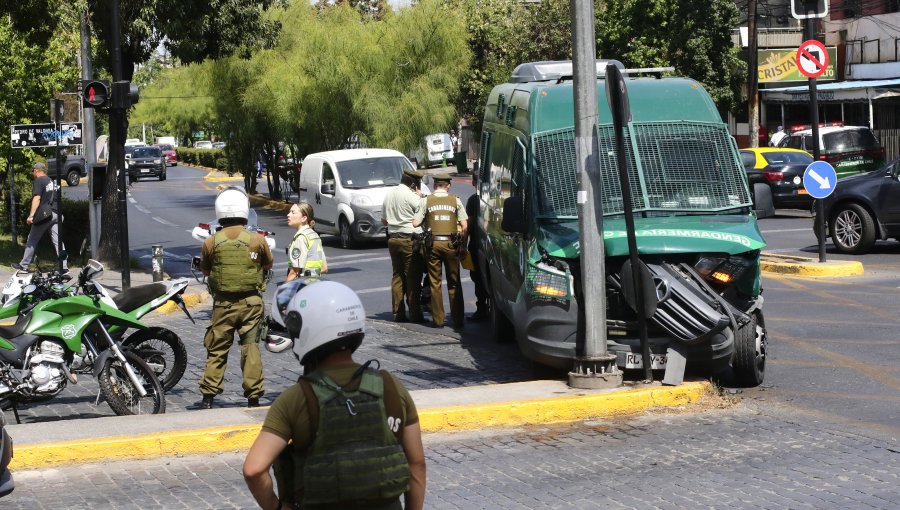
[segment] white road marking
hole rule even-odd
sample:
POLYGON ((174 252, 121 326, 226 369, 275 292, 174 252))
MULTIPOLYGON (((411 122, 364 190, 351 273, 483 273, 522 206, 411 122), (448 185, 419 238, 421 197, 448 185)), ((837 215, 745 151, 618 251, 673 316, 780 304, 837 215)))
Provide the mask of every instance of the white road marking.
MULTIPOLYGON (((345 266, 360 262, 363 262, 358 260, 347 260, 336 262, 332 262, 332 260, 341 258, 341 256, 331 257, 326 256, 329 268, 339 266, 345 266)), ((381 257, 374 257, 366 259, 364 262, 379 261, 384 260, 388 260, 391 258, 388 256, 383 256, 381 257)), ((279 262, 274 264, 274 267, 285 267, 289 264, 286 260, 285 262, 279 262)))
MULTIPOLYGON (((190 262, 192 259, 192 255, 180 255, 169 252, 164 250, 163 256, 164 260, 173 261, 177 261, 190 262)), ((148 259, 152 258, 152 254, 145 254, 138 257, 141 259, 148 259)))
POLYGON ((152 219, 157 222, 167 226, 175 227, 179 226, 175 224, 164 219, 154 216, 153 215, 152 219))
POLYGON ((137 203, 135 199, 133 197, 129 196, 128 199, 129 202, 133 203, 137 203))
MULTIPOLYGON (((387 287, 369 288, 370 289, 353 290, 357 294, 366 294, 370 293, 390 291, 392 287, 388 286, 387 287)), ((460 281, 462 283, 469 282, 472 280, 467 277, 463 277, 460 281)), ((442 284, 446 288, 446 280, 442 280, 442 284)))
POLYGON ((141 205, 137 204, 135 204, 135 208, 139 211, 146 214, 151 214, 151 211, 145 207, 141 205))
POLYGON ((360 253, 358 254, 354 254, 334 256, 327 256, 327 260, 331 260, 347 259, 354 258, 359 258, 371 256, 371 253, 360 253))

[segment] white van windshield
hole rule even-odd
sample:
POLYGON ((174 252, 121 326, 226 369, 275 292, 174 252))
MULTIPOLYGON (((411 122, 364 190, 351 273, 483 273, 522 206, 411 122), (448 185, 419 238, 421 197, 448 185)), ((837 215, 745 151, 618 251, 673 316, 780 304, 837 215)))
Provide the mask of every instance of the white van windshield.
POLYGON ((337 171, 343 187, 350 189, 357 189, 399 185, 404 170, 413 168, 406 158, 399 156, 390 156, 388 157, 377 157, 343 161, 337 163, 337 171))

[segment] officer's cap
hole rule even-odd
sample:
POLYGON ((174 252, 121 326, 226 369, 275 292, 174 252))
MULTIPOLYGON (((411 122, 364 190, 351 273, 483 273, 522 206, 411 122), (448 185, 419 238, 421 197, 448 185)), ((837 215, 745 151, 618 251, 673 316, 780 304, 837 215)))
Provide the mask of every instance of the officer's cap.
POLYGON ((433 180, 437 183, 444 182, 449 183, 451 180, 451 176, 445 173, 437 173, 432 176, 433 180))
POLYGON ((422 179, 426 174, 424 171, 420 170, 416 170, 406 169, 405 171, 404 169, 404 174, 410 177, 417 179, 422 179))

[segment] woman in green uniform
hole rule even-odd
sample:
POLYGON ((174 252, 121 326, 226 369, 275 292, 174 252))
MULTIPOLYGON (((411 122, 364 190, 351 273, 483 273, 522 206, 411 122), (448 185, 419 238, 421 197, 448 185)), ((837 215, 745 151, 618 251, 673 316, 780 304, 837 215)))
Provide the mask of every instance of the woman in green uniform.
POLYGON ((287 249, 287 254, 289 258, 289 267, 286 281, 290 281, 309 271, 311 275, 315 275, 327 272, 327 263, 320 238, 313 228, 315 224, 313 209, 308 203, 300 203, 292 206, 287 216, 288 225, 298 229, 287 249))

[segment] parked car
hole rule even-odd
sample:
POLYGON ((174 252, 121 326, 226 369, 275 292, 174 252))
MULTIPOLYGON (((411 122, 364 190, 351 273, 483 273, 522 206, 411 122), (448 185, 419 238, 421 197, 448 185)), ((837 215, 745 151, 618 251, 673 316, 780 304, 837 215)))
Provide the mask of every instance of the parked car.
POLYGON ((145 145, 145 144, 141 139, 135 138, 130 138, 125 141, 124 145, 127 146, 138 146, 145 145))
POLYGON ((306 156, 300 173, 298 190, 299 200, 314 204, 316 231, 322 233, 339 234, 342 248, 352 248, 361 240, 386 239, 386 227, 381 223, 384 198, 389 191, 399 184, 404 170, 413 168, 412 163, 401 153, 392 149, 347 149, 316 153, 306 156))
POLYGON ((13 442, 6 430, 6 422, 5 415, 0 410, 0 497, 6 496, 14 490, 15 486, 11 473, 8 467, 13 455, 13 442))
MULTIPOLYGON (((61 177, 70 186, 76 186, 80 183, 80 179, 87 176, 86 166, 84 157, 80 156, 67 156, 65 160, 64 167, 61 177)), ((56 179, 58 172, 58 166, 54 157, 47 160, 47 175, 52 179, 56 179)))
POLYGON ((126 155, 126 160, 125 165, 128 172, 130 181, 134 182, 143 177, 156 177, 161 181, 166 180, 166 165, 165 160, 161 151, 158 147, 152 146, 136 147, 130 154, 126 155))
POLYGON ((163 144, 162 143, 155 145, 160 149, 165 159, 167 164, 173 166, 177 165, 177 153, 175 149, 176 148, 169 144, 163 144))
POLYGON ((223 149, 227 146, 225 142, 218 141, 212 143, 211 148, 216 149, 223 149))
POLYGON ((752 196, 755 210, 759 219, 774 216, 775 209, 792 208, 809 209, 813 200, 802 185, 802 177, 806 167, 814 161, 811 155, 799 149, 762 147, 742 149, 740 154, 747 175, 748 183, 752 196))
POLYGON ((877 239, 884 240, 891 238, 900 240, 900 159, 896 159, 881 169, 847 178, 840 181, 830 196, 824 199, 824 212, 826 220, 826 235, 830 235, 837 250, 842 253, 853 254, 863 254, 869 252, 877 239))
MULTIPOLYGON (((869 128, 864 126, 853 126, 831 125, 819 127, 819 138, 818 145, 820 153, 820 159, 830 163, 835 169, 838 179, 880 168, 885 162, 885 152, 878 140, 869 128)), ((814 144, 812 138, 812 130, 803 126, 782 139, 778 146, 804 150, 810 154, 814 154, 814 144)))
POLYGON ((212 142, 207 140, 200 140, 202 141, 198 141, 194 142, 194 146, 192 146, 196 149, 212 149, 213 147, 212 142))

